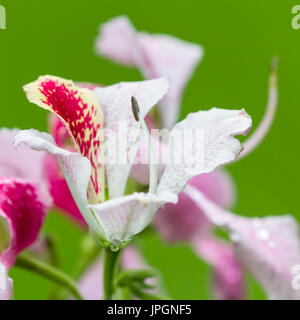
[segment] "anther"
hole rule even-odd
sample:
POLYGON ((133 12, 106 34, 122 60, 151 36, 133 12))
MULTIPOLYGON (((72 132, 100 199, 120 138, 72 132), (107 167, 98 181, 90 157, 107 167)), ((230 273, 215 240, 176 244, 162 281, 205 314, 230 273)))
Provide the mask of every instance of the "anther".
POLYGON ((132 109, 134 116, 135 119, 138 123, 139 119, 139 115, 140 111, 138 103, 135 97, 133 95, 131 98, 132 109))

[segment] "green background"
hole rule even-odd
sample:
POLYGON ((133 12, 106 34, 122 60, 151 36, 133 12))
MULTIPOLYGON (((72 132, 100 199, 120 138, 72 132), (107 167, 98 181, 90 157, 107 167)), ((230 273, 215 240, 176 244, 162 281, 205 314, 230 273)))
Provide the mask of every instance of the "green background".
MULTIPOLYGON (((128 69, 96 56, 92 51, 99 24, 117 15, 127 14, 138 29, 154 33, 166 33, 204 45, 205 57, 188 85, 184 96, 181 117, 192 111, 209 108, 213 106, 238 108, 244 107, 253 118, 253 127, 257 126, 264 112, 267 98, 268 69, 271 58, 276 55, 280 56, 279 77, 279 107, 273 127, 261 146, 245 159, 228 167, 237 184, 238 196, 235 212, 249 216, 288 213, 292 213, 299 219, 299 151, 298 147, 300 106, 299 99, 300 41, 300 31, 291 28, 292 6, 300 2, 283 0, 225 0, 213 1, 179 0, 123 1, 100 0, 70 1, 54 0, 48 1, 36 0, 0 1, 7 9, 7 30, 0 30, 0 63, 1 67, 0 84, 1 126, 47 130, 46 113, 26 101, 22 86, 44 74, 51 74, 80 81, 87 81, 105 84, 142 79, 137 69, 128 69)), ((163 243, 157 235, 147 234, 142 241, 146 256, 150 264, 161 270, 166 288, 173 298, 190 299, 210 299, 211 295, 209 288, 210 268, 196 256, 186 244, 169 246, 163 243)), ((59 238, 64 267, 67 271, 71 269, 78 253, 78 244, 83 233, 60 215, 51 212, 47 218, 45 229, 56 233, 59 238)), ((15 282, 15 298, 45 299, 50 289, 48 282, 27 272, 13 268, 11 274, 15 282)), ((256 283, 249 279, 248 298, 259 299, 265 297, 256 283)))

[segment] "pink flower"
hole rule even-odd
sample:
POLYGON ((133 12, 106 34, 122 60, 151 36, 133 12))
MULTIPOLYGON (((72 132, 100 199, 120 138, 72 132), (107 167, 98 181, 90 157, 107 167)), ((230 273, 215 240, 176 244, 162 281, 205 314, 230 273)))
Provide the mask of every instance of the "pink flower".
MULTIPOLYGON (((192 244, 196 252, 203 259, 213 267, 213 291, 215 298, 222 299, 242 299, 244 296, 243 274, 241 266, 236 260, 233 254, 232 248, 226 243, 217 239, 214 235, 214 226, 195 202, 187 193, 183 192, 179 194, 179 200, 177 204, 167 204, 157 212, 155 219, 155 225, 165 240, 171 242, 186 241, 192 244)), ((200 190, 210 199, 223 208, 228 208, 232 206, 235 197, 233 183, 230 177, 224 170, 219 169, 214 172, 197 176, 191 180, 189 184, 200 190)))
POLYGON ((0 240, 0 296, 7 297, 11 295, 12 282, 5 276, 5 272, 3 268, 8 269, 13 265, 18 254, 35 242, 46 214, 51 205, 51 198, 47 192, 46 181, 43 175, 43 162, 44 154, 29 150, 24 147, 20 147, 17 151, 13 147, 13 142, 18 130, 1 129, 0 134, 0 143, 1 147, 0 154, 0 231, 1 235, 0 240), (3 288, 1 289, 1 279, 3 288))
MULTIPOLYGON (((29 101, 58 115, 66 127, 78 153, 71 152, 58 147, 50 135, 33 130, 23 131, 15 139, 16 145, 23 143, 36 150, 46 150, 55 156, 60 165, 74 199, 80 211, 92 232, 103 245, 123 246, 136 234, 142 231, 152 220, 157 209, 167 202, 173 203, 177 201, 177 194, 182 191, 190 178, 199 174, 211 172, 220 165, 234 160, 241 152, 242 146, 234 136, 247 133, 251 127, 251 119, 244 110, 226 110, 213 108, 209 111, 201 111, 190 115, 183 121, 175 125, 171 132, 176 131, 182 135, 187 128, 195 131, 200 130, 204 136, 197 143, 205 152, 200 155, 195 150, 188 155, 183 164, 179 165, 173 162, 166 166, 162 175, 158 187, 154 178, 148 193, 135 193, 124 196, 124 191, 131 168, 139 148, 139 144, 129 139, 129 133, 125 133, 129 146, 122 155, 130 161, 126 164, 114 163, 103 164, 101 154, 103 148, 95 136, 96 131, 101 133, 100 128, 109 129, 116 133, 120 137, 119 121, 126 121, 129 128, 134 129, 145 128, 144 119, 151 108, 164 96, 168 89, 168 84, 164 78, 133 83, 123 83, 107 87, 96 87, 92 90, 77 87, 73 82, 50 76, 45 76, 24 87, 29 101), (140 109, 137 116, 132 114, 132 99, 133 95, 139 103, 140 109), (104 172, 106 173, 109 200, 102 202, 105 181, 104 172), (190 163, 202 163, 193 169, 191 174, 190 163), (205 161, 199 161, 201 157, 205 161)), ((119 142, 119 138, 108 145, 108 151, 115 150, 119 142)))

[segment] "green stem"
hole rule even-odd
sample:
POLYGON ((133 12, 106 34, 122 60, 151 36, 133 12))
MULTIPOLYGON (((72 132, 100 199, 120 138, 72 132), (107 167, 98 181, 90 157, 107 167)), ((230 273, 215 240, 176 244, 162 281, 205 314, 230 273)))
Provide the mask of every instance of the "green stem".
POLYGON ((104 261, 103 284, 104 300, 111 300, 111 299, 113 292, 113 282, 118 258, 121 250, 116 251, 118 252, 112 252, 110 248, 106 248, 105 250, 104 261))
POLYGON ((77 285, 73 278, 72 278, 60 270, 50 265, 45 262, 40 260, 25 253, 21 253, 18 257, 17 262, 16 260, 16 265, 23 268, 36 273, 62 286, 69 290, 77 300, 82 300, 82 296, 77 288, 77 285))

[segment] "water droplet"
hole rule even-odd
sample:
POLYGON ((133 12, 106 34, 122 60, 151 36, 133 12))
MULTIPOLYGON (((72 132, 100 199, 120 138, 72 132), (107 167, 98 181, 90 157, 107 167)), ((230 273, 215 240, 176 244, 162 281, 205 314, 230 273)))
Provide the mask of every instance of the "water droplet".
POLYGON ((264 241, 264 242, 269 240, 270 239, 270 235, 267 229, 261 228, 263 229, 258 230, 257 234, 257 238, 262 241, 264 241))

